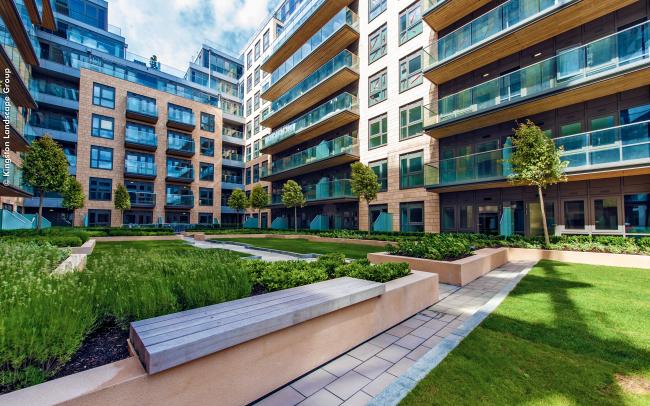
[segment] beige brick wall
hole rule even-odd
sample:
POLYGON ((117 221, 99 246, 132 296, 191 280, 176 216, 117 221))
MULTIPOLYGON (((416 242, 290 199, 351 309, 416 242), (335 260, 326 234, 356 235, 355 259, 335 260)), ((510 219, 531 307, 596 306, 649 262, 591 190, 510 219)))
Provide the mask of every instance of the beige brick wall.
MULTIPOLYGON (((159 217, 165 218, 167 138, 167 104, 171 103, 192 109, 196 120, 196 128, 190 133, 195 143, 195 156, 186 159, 191 160, 194 168, 195 180, 189 185, 194 193, 194 208, 190 210, 190 223, 198 223, 199 212, 211 212, 215 218, 221 220, 221 178, 222 144, 220 135, 222 131, 222 114, 218 108, 93 71, 81 69, 79 103, 77 158, 77 178, 81 184, 85 195, 88 196, 90 177, 112 178, 113 182, 113 192, 119 183, 124 183, 124 159, 126 151, 124 141, 126 121, 126 99, 128 91, 157 99, 158 120, 155 129, 157 137, 157 149, 154 153, 158 176, 153 180, 156 197, 156 205, 153 211, 153 221, 157 222, 159 217), (90 151, 91 145, 103 146, 113 148, 113 170, 109 171, 90 168, 90 151), (91 136, 92 120, 92 113, 113 117, 115 121, 114 136, 112 140, 91 136), (115 109, 110 109, 92 104, 93 83, 97 82, 115 88, 115 109), (200 161, 214 164, 214 182, 198 181, 200 161), (214 188, 214 203, 212 207, 199 206, 199 187, 214 188), (215 157, 200 156, 200 137, 210 138, 215 140, 215 157), (208 113, 215 116, 215 133, 207 132, 200 129, 200 112, 208 113)), ((75 211, 75 225, 82 225, 84 217, 90 208, 112 210, 111 217, 112 226, 121 226, 122 220, 119 211, 114 210, 112 202, 93 201, 86 199, 85 209, 75 211)))

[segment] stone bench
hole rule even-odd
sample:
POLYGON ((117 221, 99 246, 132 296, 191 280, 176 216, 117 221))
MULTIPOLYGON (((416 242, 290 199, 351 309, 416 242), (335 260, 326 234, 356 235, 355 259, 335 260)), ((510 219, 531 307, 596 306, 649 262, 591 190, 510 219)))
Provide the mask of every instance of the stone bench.
POLYGON ((130 330, 130 339, 134 349, 149 374, 154 374, 262 336, 382 295, 386 289, 384 284, 346 277, 209 306, 131 323, 130 330))

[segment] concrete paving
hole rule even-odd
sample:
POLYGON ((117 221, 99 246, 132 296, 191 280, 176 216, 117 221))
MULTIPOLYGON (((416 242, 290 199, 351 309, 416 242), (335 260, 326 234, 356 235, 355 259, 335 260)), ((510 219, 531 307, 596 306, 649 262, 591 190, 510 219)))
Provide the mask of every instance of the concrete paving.
POLYGON ((192 238, 184 237, 183 240, 197 248, 204 249, 220 249, 234 251, 246 254, 256 258, 271 262, 277 261, 298 260, 313 260, 313 258, 304 258, 298 255, 293 255, 286 253, 273 252, 251 248, 241 245, 231 244, 224 242, 198 241, 192 238))
POLYGON ((515 284, 534 266, 534 262, 521 262, 508 263, 463 287, 440 284, 440 300, 432 306, 315 370, 258 401, 256 405, 270 406, 311 405, 365 405, 369 403, 384 404, 397 404, 385 395, 394 386, 399 386, 397 381, 412 373, 413 367, 419 360, 435 357, 444 358, 450 350, 445 347, 446 341, 453 339, 458 342, 472 331, 475 325, 470 318, 483 312, 490 312, 495 309, 494 300, 504 295, 504 291, 515 284))

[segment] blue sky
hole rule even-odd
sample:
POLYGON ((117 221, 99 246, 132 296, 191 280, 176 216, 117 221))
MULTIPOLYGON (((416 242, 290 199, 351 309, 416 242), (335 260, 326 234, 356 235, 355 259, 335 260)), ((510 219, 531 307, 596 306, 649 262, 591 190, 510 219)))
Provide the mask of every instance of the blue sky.
POLYGON ((146 57, 156 54, 162 63, 182 70, 186 69, 188 63, 198 52, 203 41, 208 40, 237 55, 249 38, 275 7, 279 4, 280 0, 122 0, 109 0, 109 24, 120 27, 128 43, 128 51, 146 57))

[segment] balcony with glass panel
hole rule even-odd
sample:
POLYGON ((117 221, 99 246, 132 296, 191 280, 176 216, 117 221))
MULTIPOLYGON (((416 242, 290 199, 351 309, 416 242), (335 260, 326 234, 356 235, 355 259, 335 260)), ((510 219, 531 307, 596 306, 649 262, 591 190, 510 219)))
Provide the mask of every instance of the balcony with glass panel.
MULTIPOLYGON (((570 177, 583 177, 593 172, 615 171, 623 177, 628 169, 635 174, 639 174, 639 168, 644 168, 644 173, 650 173, 650 121, 644 121, 554 139, 555 144, 562 149, 562 161, 569 162, 565 172, 570 177)), ((512 170, 509 160, 513 150, 508 141, 504 148, 436 161, 425 165, 425 183, 428 188, 450 190, 466 190, 470 184, 474 188, 503 187, 512 170)))
MULTIPOLYGON (((335 201, 339 202, 346 201, 357 201, 358 199, 352 192, 351 185, 351 181, 347 179, 329 180, 325 177, 323 180, 315 184, 307 185, 302 185, 302 190, 308 205, 321 204, 327 203, 331 201, 335 201)), ((273 194, 271 201, 272 205, 282 205, 282 198, 280 194, 273 194)))
POLYGON ((435 31, 440 31, 453 23, 470 14, 489 3, 492 0, 422 0, 422 16, 426 23, 435 31))
POLYGON ((243 180, 242 176, 238 175, 222 174, 222 179, 221 177, 222 185, 221 183, 222 189, 243 189, 243 180))
POLYGON ((609 95, 613 92, 622 92, 650 84, 650 23, 645 22, 582 46, 563 51, 555 56, 440 99, 425 107, 424 127, 433 138, 441 138, 532 115, 537 113, 591 100, 609 95))
POLYGON ((155 207, 156 203, 156 193, 149 192, 145 192, 129 191, 130 200, 132 208, 151 208, 155 207))
POLYGON ((269 173, 261 176, 262 180, 275 182, 284 179, 288 179, 305 174, 330 168, 345 164, 354 162, 359 160, 359 151, 357 139, 349 135, 345 135, 328 141, 323 141, 317 145, 280 159, 274 160, 269 173))
POLYGON ((157 123, 158 119, 158 113, 155 99, 128 92, 126 103, 126 118, 142 121, 153 124, 157 123))
POLYGON ((262 69, 267 72, 271 72, 276 69, 299 48, 304 43, 305 39, 312 37, 322 26, 339 12, 342 8, 347 6, 352 3, 352 0, 309 0, 302 3, 300 10, 292 15, 288 23, 284 26, 282 31, 274 40, 271 51, 264 60, 262 65, 262 69))
POLYGON ((244 136, 243 132, 229 127, 223 126, 222 129, 222 141, 226 143, 242 146, 245 145, 244 136))
POLYGON ((195 145, 194 141, 190 135, 186 135, 169 131, 167 138, 167 153, 170 154, 184 156, 193 156, 195 153, 195 145))
POLYGON ((155 178, 157 174, 156 166, 157 165, 153 162, 140 161, 135 159, 125 159, 124 174, 127 177, 145 179, 151 179, 155 178))
POLYGON ((294 116, 318 103, 324 97, 335 93, 359 79, 359 58, 347 50, 343 50, 282 96, 272 102, 271 107, 263 113, 261 125, 270 128, 274 128, 294 116))
POLYGON ((9 89, 9 96, 15 105, 30 108, 36 108, 37 106, 28 88, 28 84, 31 78, 31 65, 38 65, 38 59, 31 38, 33 34, 30 23, 27 28, 23 23, 19 15, 14 13, 15 9, 14 7, 7 8, 7 14, 2 17, 6 18, 10 18, 9 24, 0 18, 0 58, 0 67, 3 71, 9 71, 13 80, 9 89), (25 28, 31 30, 26 32, 25 28))
POLYGON ((7 170, 0 171, 0 196, 15 197, 31 197, 32 189, 26 183, 23 178, 23 173, 22 168, 18 167, 12 162, 10 162, 7 170))
POLYGON ((79 94, 79 90, 76 88, 67 86, 61 83, 51 81, 42 79, 33 79, 30 83, 30 91, 38 103, 53 105, 73 110, 78 110, 79 94))
MULTIPOLYGON (((16 152, 27 152, 30 143, 25 130, 26 128, 24 117, 9 98, 7 106, 8 108, 8 113, 7 117, 9 122, 10 137, 0 137, 0 138, 4 138, 3 141, 8 141, 10 150, 16 152)), ((4 147, 4 142, 2 144, 4 147)))
POLYGON ((190 190, 189 193, 185 194, 168 193, 166 196, 166 200, 165 204, 166 208, 188 209, 194 207, 194 195, 190 190))
POLYGON ((183 162, 177 161, 167 161, 167 175, 166 179, 170 181, 186 183, 190 183, 194 181, 194 172, 192 164, 190 161, 183 162))
POLYGON ((169 104, 168 109, 167 126, 173 128, 179 129, 185 131, 193 131, 196 126, 196 119, 194 114, 191 109, 173 105, 169 104))
POLYGON ((273 70, 269 79, 262 87, 262 98, 272 101, 289 91, 326 62, 332 58, 359 38, 359 25, 358 16, 351 10, 346 7, 339 12, 317 32, 290 56, 283 59, 283 63, 273 70))
POLYGON ((222 165, 227 166, 239 168, 244 168, 244 156, 239 153, 231 151, 222 151, 222 165))
POLYGON ((492 9, 455 30, 438 38, 429 48, 423 51, 423 64, 425 76, 435 84, 441 84, 471 72, 489 64, 582 25, 586 22, 604 16, 635 1, 601 0, 598 7, 593 7, 592 3, 578 0, 509 0, 492 9))
POLYGON ((146 130, 142 127, 128 124, 125 127, 125 147, 134 148, 150 151, 155 151, 157 148, 157 137, 153 128, 150 130, 146 130))
POLYGON ((315 138, 341 127, 356 121, 359 119, 359 113, 357 97, 348 93, 342 93, 305 114, 277 129, 270 134, 262 138, 262 142, 261 153, 274 154, 315 138))

